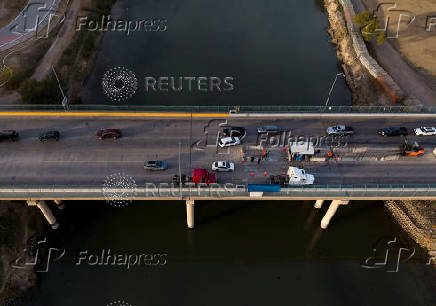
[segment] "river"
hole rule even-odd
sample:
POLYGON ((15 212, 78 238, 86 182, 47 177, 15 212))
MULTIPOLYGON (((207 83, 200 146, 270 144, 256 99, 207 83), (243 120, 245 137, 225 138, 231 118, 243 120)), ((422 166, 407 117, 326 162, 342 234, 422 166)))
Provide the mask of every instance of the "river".
POLYGON ((426 259, 421 249, 415 245, 395 222, 379 201, 352 201, 348 206, 340 207, 328 230, 320 230, 319 223, 327 207, 316 211, 312 201, 209 201, 196 203, 196 229, 187 230, 184 201, 135 201, 125 208, 116 209, 103 202, 84 202, 67 202, 67 210, 56 211, 62 226, 58 231, 47 230, 46 235, 50 244, 66 250, 65 257, 51 263, 49 273, 41 273, 39 288, 25 305, 45 306, 106 305, 117 300, 123 300, 133 306, 158 305, 378 305, 433 305, 436 298, 434 288, 434 268, 425 265, 426 259), (364 259, 372 255, 372 246, 382 237, 395 237, 410 248, 416 248, 417 252, 411 260, 400 264, 398 272, 386 272, 387 268, 369 269, 360 266, 364 259), (100 254, 103 249, 119 254, 168 254, 160 266, 148 266, 92 265, 83 261, 78 265, 81 252, 88 251, 88 254, 100 254))
MULTIPOLYGON (((301 1, 277 0, 273 2, 266 0, 217 0, 170 0, 166 1, 118 0, 111 13, 112 20, 124 19, 133 21, 153 18, 166 19, 167 31, 151 32, 140 31, 130 32, 128 36, 125 31, 106 32, 92 72, 82 93, 82 104, 89 104, 184 105, 214 106, 219 105, 325 105, 328 94, 337 74, 341 71, 336 55, 336 46, 330 43, 327 15, 322 9, 321 0, 301 1), (185 81, 181 91, 145 89, 145 77, 198 77, 218 77, 222 82, 225 77, 232 77, 233 90, 224 91, 225 87, 202 90, 189 90, 185 81), (119 66, 125 67, 134 73, 138 81, 138 88, 133 96, 125 102, 113 102, 106 97, 101 86, 103 74, 110 69, 119 66)), ((332 92, 329 105, 351 105, 351 95, 343 77, 339 77, 332 92)))

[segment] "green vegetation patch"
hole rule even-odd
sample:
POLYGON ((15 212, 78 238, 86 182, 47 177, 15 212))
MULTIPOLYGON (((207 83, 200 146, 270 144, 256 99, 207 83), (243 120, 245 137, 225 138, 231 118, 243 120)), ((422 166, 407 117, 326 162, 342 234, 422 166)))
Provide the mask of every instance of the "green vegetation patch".
POLYGON ((21 83, 18 92, 20 93, 24 103, 29 104, 61 104, 62 99, 62 95, 58 86, 57 81, 53 78, 49 78, 40 82, 33 79, 27 79, 21 83))
POLYGON ((385 31, 380 30, 380 25, 377 19, 377 16, 368 12, 362 12, 362 13, 355 15, 353 19, 354 22, 361 30, 362 35, 365 40, 368 41, 375 37, 377 39, 377 43, 380 45, 385 41, 386 35, 385 31))

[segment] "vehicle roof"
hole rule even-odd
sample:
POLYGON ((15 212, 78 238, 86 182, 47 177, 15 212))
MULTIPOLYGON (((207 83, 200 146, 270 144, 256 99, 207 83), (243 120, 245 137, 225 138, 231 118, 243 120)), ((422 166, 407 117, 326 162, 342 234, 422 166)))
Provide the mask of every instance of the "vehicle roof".
POLYGON ((202 176, 207 174, 209 172, 205 169, 199 168, 194 168, 193 171, 193 176, 202 176))
POLYGON ((289 176, 296 175, 303 175, 303 171, 302 170, 304 169, 300 169, 296 167, 289 167, 288 170, 288 174, 289 176))
POLYGON ((221 138, 220 140, 223 142, 228 142, 236 140, 239 140, 239 138, 234 136, 230 137, 229 135, 229 137, 221 138))

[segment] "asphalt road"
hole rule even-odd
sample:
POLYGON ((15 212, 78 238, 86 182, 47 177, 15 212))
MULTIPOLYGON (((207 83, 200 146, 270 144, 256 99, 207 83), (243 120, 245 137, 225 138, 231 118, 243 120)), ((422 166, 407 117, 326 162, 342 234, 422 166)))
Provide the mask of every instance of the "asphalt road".
MULTIPOLYGON (((192 137, 190 137, 191 121, 184 119, 112 119, 74 118, 68 119, 46 118, 42 119, 26 118, 1 118, 0 129, 16 129, 21 136, 17 142, 0 141, 0 185, 98 185, 103 183, 108 176, 119 173, 133 178, 137 184, 165 182, 170 182, 172 175, 179 172, 179 148, 182 173, 189 174, 193 167, 210 169, 211 162, 218 160, 226 160, 235 162, 237 170, 233 173, 218 173, 218 183, 266 183, 264 175, 279 174, 287 170, 288 165, 282 147, 273 148, 267 161, 242 163, 241 148, 221 149, 216 148, 216 141, 220 128, 219 124, 226 123, 225 119, 212 120, 196 119, 192 121, 192 137), (168 161, 169 169, 163 172, 152 172, 143 170, 143 162, 148 159, 162 159, 168 161), (107 139, 97 140, 94 133, 100 128, 120 128, 124 137, 117 140, 107 139), (60 140, 41 143, 37 138, 41 131, 57 129, 61 134, 60 140)), ((425 155, 417 158, 409 157, 397 161, 373 162, 337 162, 317 163, 313 162, 304 165, 306 171, 315 174, 315 184, 431 184, 436 182, 436 158, 431 152, 436 145, 436 136, 420 137, 410 136, 409 139, 419 139, 426 150, 425 155)), ((280 129, 291 131, 291 135, 320 137, 325 135, 325 129, 331 125, 344 123, 354 127, 356 135, 345 139, 349 146, 365 146, 383 148, 396 148, 404 141, 402 137, 381 137, 375 133, 382 126, 401 125, 411 129, 423 125, 436 126, 435 119, 346 119, 342 118, 322 119, 286 119, 268 120, 252 119, 236 120, 230 119, 228 123, 234 126, 243 126, 247 128, 247 135, 243 143, 247 155, 260 153, 252 148, 257 143, 256 128, 262 125, 277 125, 280 129)))

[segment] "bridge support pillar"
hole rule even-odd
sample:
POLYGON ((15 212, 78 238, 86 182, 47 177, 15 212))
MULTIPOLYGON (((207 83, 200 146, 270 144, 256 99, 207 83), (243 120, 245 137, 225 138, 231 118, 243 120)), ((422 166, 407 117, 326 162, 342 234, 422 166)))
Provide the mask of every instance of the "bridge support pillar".
POLYGON ((316 200, 315 205, 314 203, 314 207, 318 209, 321 208, 324 202, 324 200, 316 200))
POLYGON ((194 227, 195 221, 195 217, 194 200, 186 200, 186 206, 187 220, 187 224, 188 228, 193 229, 194 227))
POLYGON ((321 227, 322 229, 326 229, 328 226, 332 217, 334 216, 337 210, 340 205, 347 205, 349 202, 349 200, 333 200, 330 205, 326 213, 322 219, 321 222, 321 227))
POLYGON ((66 207, 66 206, 63 200, 54 200, 54 202, 60 210, 65 209, 66 207))
POLYGON ((56 218, 53 214, 51 210, 46 201, 40 200, 35 201, 29 200, 31 201, 27 201, 28 205, 31 206, 37 206, 41 211, 49 224, 51 225, 52 229, 58 229, 60 225, 59 224, 56 218))

